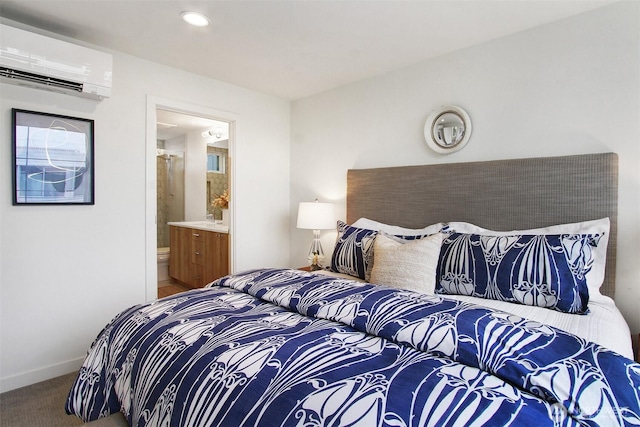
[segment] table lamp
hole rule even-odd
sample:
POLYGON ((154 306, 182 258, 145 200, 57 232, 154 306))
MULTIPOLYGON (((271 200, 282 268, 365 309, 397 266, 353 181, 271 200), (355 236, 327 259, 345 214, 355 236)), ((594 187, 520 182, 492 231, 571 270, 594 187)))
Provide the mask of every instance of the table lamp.
POLYGON ((336 227, 333 204, 329 203, 320 203, 316 198, 315 202, 300 202, 299 205, 297 221, 297 228, 302 229, 309 229, 313 230, 313 240, 309 251, 308 258, 311 264, 310 270, 314 271, 322 268, 321 264, 324 259, 324 254, 320 240, 320 230, 327 229, 332 229, 336 227))

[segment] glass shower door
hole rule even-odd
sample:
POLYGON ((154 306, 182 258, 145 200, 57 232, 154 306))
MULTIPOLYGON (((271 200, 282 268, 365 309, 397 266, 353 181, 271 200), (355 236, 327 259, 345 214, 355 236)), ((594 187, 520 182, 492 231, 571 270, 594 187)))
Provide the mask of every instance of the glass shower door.
POLYGON ((184 157, 183 153, 169 150, 157 149, 157 235, 158 247, 169 247, 169 228, 167 222, 184 221, 184 157))

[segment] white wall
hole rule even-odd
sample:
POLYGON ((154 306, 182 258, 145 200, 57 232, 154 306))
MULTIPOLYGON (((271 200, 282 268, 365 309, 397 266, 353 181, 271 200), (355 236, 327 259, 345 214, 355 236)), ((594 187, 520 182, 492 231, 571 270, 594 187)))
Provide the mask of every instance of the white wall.
MULTIPOLYGON (((291 162, 291 265, 305 265, 311 237, 307 230, 295 230, 295 215, 298 201, 311 201, 314 197, 335 201, 343 219, 345 215, 346 169, 564 155, 613 151, 619 154, 619 221, 616 301, 634 333, 640 332, 640 155, 640 2, 622 2, 569 19, 503 38, 384 75, 292 103, 291 162), (473 131, 469 144, 460 152, 443 156, 430 151, 423 139, 423 126, 429 112, 442 103, 462 106, 471 116, 473 131)), ((322 237, 325 251, 332 246, 335 233, 325 232, 322 237)))
POLYGON ((201 135, 201 131, 187 133, 186 138, 185 163, 185 221, 197 221, 206 219, 206 202, 207 198, 206 179, 206 167, 207 151, 206 144, 201 135))
POLYGON ((290 102, 125 55, 114 53, 113 97, 99 102, 0 83, 0 127, 3 141, 0 168, 3 183, 0 187, 0 336, 0 392, 76 370, 90 344, 105 324, 121 309, 145 301, 145 217, 145 199, 156 183, 146 181, 146 140, 147 98, 153 96, 231 112, 238 118, 234 165, 235 229, 232 237, 236 250, 235 269, 239 270, 262 266, 286 266, 289 259, 289 162, 290 102), (11 108, 17 108, 95 119, 95 206, 11 206, 11 108))

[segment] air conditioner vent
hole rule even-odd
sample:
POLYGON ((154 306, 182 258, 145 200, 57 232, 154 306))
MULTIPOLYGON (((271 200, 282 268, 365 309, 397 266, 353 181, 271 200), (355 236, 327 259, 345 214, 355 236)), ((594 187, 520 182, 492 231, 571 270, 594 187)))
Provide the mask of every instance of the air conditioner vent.
POLYGON ((82 92, 83 88, 83 84, 37 74, 12 69, 5 67, 0 67, 0 76, 6 78, 29 82, 61 89, 71 90, 79 92, 82 92))

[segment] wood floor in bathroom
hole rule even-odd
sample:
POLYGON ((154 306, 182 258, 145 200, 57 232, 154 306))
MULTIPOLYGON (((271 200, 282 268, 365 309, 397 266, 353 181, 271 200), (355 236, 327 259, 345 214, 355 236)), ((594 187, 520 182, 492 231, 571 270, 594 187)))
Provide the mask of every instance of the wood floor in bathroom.
POLYGON ((158 298, 161 298, 172 295, 189 290, 189 288, 178 283, 170 279, 171 280, 162 281, 158 283, 158 298))

